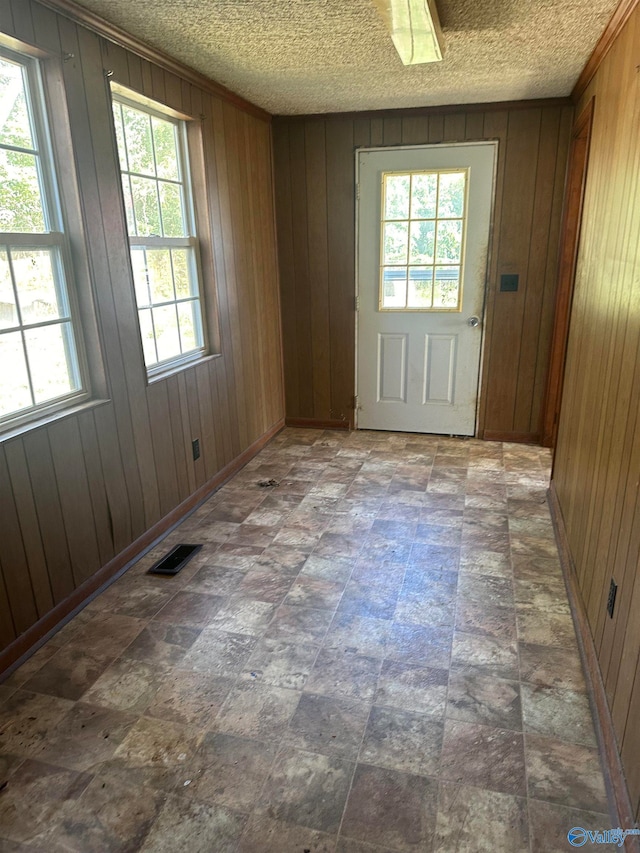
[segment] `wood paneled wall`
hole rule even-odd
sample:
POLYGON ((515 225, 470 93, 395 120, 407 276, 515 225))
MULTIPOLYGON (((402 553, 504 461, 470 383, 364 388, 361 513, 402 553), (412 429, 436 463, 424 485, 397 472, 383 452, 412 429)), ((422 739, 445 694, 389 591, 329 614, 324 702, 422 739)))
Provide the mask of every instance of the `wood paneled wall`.
POLYGON ((635 10, 580 100, 578 111, 594 96, 594 120, 568 348, 565 381, 553 478, 582 595, 596 649, 634 810, 640 809, 640 266, 640 77, 636 60, 640 49, 640 9, 635 10), (606 607, 611 577, 619 585, 613 619, 607 615, 606 607))
POLYGON ((92 288, 100 331, 109 400, 103 404, 0 443, 0 647, 6 647, 123 550, 205 484, 282 419, 284 413, 278 283, 273 201, 270 123, 146 61, 31 0, 0 0, 0 31, 48 51, 62 65, 74 152, 60 152, 67 163, 75 160, 91 281, 79 283, 92 288), (105 69, 113 72, 113 79, 201 121, 205 185, 198 188, 198 198, 207 200, 198 217, 209 228, 201 244, 209 307, 218 318, 219 356, 147 385, 140 344, 105 69), (202 457, 192 462, 191 441, 199 436, 202 457))
POLYGON ((485 346, 479 433, 488 437, 535 440, 539 437, 553 319, 559 231, 566 164, 573 109, 562 102, 527 107, 525 103, 498 109, 461 108, 449 112, 441 109, 361 116, 277 117, 273 123, 287 415, 288 419, 353 420, 355 311, 355 149, 359 147, 498 139, 499 150, 491 261, 488 279, 485 346), (499 293, 497 285, 501 273, 519 273, 521 283, 517 293, 499 293))

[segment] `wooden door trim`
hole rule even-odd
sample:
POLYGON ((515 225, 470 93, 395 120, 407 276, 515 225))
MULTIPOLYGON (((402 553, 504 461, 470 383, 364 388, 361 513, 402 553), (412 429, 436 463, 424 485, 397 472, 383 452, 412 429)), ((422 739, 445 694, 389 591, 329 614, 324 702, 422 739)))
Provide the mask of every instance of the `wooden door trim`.
POLYGON ((581 227, 595 99, 591 99, 574 123, 566 178, 558 265, 558 278, 554 321, 547 382, 542 430, 542 445, 549 447, 555 447, 564 376, 564 371, 581 227), (578 176, 580 183, 579 194, 572 193, 572 179, 576 168, 582 171, 578 176), (585 139, 585 146, 582 161, 578 160, 578 142, 585 139))

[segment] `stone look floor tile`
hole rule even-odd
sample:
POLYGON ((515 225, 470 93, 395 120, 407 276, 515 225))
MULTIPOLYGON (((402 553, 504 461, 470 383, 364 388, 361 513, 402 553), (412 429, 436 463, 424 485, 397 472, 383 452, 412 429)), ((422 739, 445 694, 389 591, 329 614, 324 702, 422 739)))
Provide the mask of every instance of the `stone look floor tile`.
POLYGON ((51 696, 34 694, 23 690, 18 690, 6 700, 0 708, 0 753, 12 753, 22 756, 36 757, 44 742, 73 707, 72 701, 51 696))
POLYGON ((162 721, 141 717, 131 729, 112 757, 94 770, 99 775, 106 773, 113 779, 124 784, 133 783, 167 792, 182 789, 186 781, 193 778, 197 768, 195 755, 204 734, 169 721, 162 721))
POLYGON ((91 780, 91 776, 38 761, 26 759, 12 775, 0 799, 0 824, 2 835, 12 841, 27 843, 38 839, 43 829, 69 801, 76 802, 91 780))
POLYGON ((108 853, 125 850, 139 850, 166 800, 166 794, 103 773, 93 779, 79 798, 63 802, 53 818, 50 830, 42 835, 47 844, 59 843, 62 849, 82 853, 93 851, 108 853))
POLYGON ((522 683, 522 693, 524 730, 567 741, 596 747, 596 741, 592 715, 588 697, 585 693, 559 688, 522 683))
POLYGON ((301 698, 284 737, 285 742, 291 746, 322 754, 356 760, 370 711, 370 705, 358 700, 310 694, 303 694, 301 698))
POLYGON ((427 713, 436 717, 444 716, 449 675, 446 669, 427 667, 390 660, 384 660, 375 697, 375 704, 381 706, 390 706, 406 710, 427 713))
POLYGON ((43 740, 33 752, 34 756, 40 761, 78 771, 90 772, 94 767, 111 758, 138 718, 134 714, 92 706, 78 701, 59 722, 47 738, 43 740))
POLYGON ((308 643, 298 643, 274 639, 263 639, 258 643, 240 676, 242 680, 249 681, 254 680, 260 683, 273 686, 301 690, 308 677, 318 653, 318 646, 308 643))
POLYGON ((162 720, 167 720, 201 729, 210 728, 234 684, 234 679, 222 676, 214 677, 208 674, 175 670, 164 678, 152 701, 146 709, 146 715, 162 720))
POLYGON ((353 773, 354 763, 335 757, 301 751, 291 747, 283 747, 272 768, 270 776, 262 791, 257 807, 258 811, 273 819, 306 827, 330 834, 338 832, 353 773))
POLYGON ((510 853, 529 853, 529 837, 527 811, 527 802, 525 798, 444 782, 440 787, 434 852, 441 853, 475 853, 479 851, 504 851, 510 853))
POLYGON ((310 853, 334 853, 335 847, 335 836, 281 821, 272 819, 264 815, 255 815, 250 821, 237 849, 239 853, 290 853, 299 853, 304 850, 310 853))
POLYGON ((490 790, 520 796, 526 796, 525 767, 522 733, 472 723, 446 720, 445 727, 440 775, 443 780, 470 784, 490 790))
POLYGON ((391 770, 359 764, 356 769, 343 820, 341 834, 346 838, 389 847, 401 853, 429 853, 432 849, 436 821, 437 803, 437 782, 432 779, 391 770))
POLYGON ((76 701, 92 686, 114 661, 115 656, 108 652, 98 653, 86 650, 75 640, 61 648, 23 685, 24 689, 76 701))
POLYGON ((587 688, 579 654, 547 646, 539 646, 521 643, 519 649, 522 680, 545 687, 553 687, 570 689, 586 693, 587 688))
POLYGON ((111 665, 84 694, 83 700, 91 704, 139 714, 143 713, 152 701, 157 691, 169 675, 168 667, 147 662, 121 658, 111 665))
POLYGON ((294 712, 301 694, 295 691, 252 682, 250 683, 240 683, 231 691, 216 720, 215 728, 219 731, 260 740, 278 738, 282 736, 294 712))
POLYGON ((516 731, 522 731, 522 714, 519 682, 509 681, 471 672, 452 671, 449 680, 448 700, 446 713, 448 718, 463 721, 495 726, 516 731))
POLYGON ((204 737, 196 753, 194 763, 196 771, 189 785, 183 788, 183 794, 200 802, 216 803, 226 806, 234 811, 247 814, 251 812, 267 777, 276 753, 275 745, 217 732, 208 732, 204 737))
POLYGON ((452 666, 459 669, 471 669, 479 673, 495 676, 501 678, 515 680, 519 678, 519 668, 517 646, 515 642, 500 641, 494 638, 460 632, 456 632, 453 637, 452 660, 452 666))
POLYGON ((434 776, 438 773, 444 726, 444 722, 429 715, 393 708, 385 708, 373 706, 360 752, 360 761, 367 764, 385 767, 417 775, 434 776))
POLYGON ((380 659, 337 650, 321 650, 317 657, 313 668, 305 686, 305 691, 327 695, 339 696, 371 701, 376 691, 377 680, 381 665, 380 659))
POLYGON ((526 754, 529 797, 579 809, 600 812, 607 812, 607 801, 599 758, 597 750, 591 747, 573 744, 538 735, 526 734, 526 754))
POLYGON ((192 853, 210 853, 214 850, 218 853, 234 853, 247 820, 247 816, 235 813, 221 806, 188 801, 183 798, 170 797, 152 827, 141 850, 156 853, 175 853, 175 851, 188 850, 192 853))
POLYGON ((567 806, 533 800, 529 800, 529 809, 531 844, 531 853, 564 853, 571 848, 568 842, 567 835, 568 831, 576 826, 588 830, 605 830, 611 828, 611 819, 608 814, 574 809, 567 806))
POLYGON ((605 827, 606 800, 582 670, 546 501, 550 452, 519 445, 378 432, 329 432, 288 429, 278 435, 229 482, 65 626, 0 687, 0 847, 8 853, 34 849, 43 853, 188 850, 227 853, 430 853, 514 853, 566 850, 569 826, 605 827), (179 541, 202 541, 202 550, 175 579, 148 576, 145 571, 179 541), (263 489, 257 483, 274 478, 281 485, 263 489))

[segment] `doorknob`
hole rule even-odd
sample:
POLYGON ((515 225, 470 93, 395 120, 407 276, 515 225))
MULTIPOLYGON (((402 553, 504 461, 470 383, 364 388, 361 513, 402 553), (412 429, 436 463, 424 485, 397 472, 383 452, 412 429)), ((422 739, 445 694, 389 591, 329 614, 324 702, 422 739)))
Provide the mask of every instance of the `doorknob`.
POLYGON ((468 319, 467 323, 470 327, 474 327, 474 328, 480 325, 480 320, 477 316, 473 316, 468 319))

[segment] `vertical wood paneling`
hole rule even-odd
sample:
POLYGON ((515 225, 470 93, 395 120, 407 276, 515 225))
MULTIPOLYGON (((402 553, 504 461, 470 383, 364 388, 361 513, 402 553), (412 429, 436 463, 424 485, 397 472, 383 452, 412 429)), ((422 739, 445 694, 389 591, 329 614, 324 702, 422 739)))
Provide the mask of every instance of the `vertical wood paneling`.
POLYGON ((558 237, 572 109, 552 104, 545 108, 480 111, 430 112, 393 116, 279 118, 274 121, 274 144, 276 155, 276 196, 280 260, 287 415, 291 418, 334 419, 353 418, 355 313, 354 308, 355 209, 354 158, 356 147, 497 139, 499 144, 491 262, 488 275, 485 354, 479 430, 530 437, 539 434, 553 316, 558 237), (505 271, 521 275, 518 293, 498 293, 498 276, 505 271), (326 372, 323 355, 329 350, 331 370, 326 372), (313 401, 303 395, 303 387, 313 388, 313 401), (300 177, 306 167, 306 184, 300 177))
POLYGON ((0 540, 2 544, 2 555, 4 580, 14 625, 18 633, 27 629, 38 617, 35 598, 27 566, 27 562, 17 510, 11 488, 11 483, 4 452, 0 450, 0 504, 2 508, 0 515, 0 540))
MULTIPOLYGON (((331 355, 331 419, 352 421, 352 399, 354 385, 355 249, 355 164, 352 120, 327 122, 326 131, 327 178, 327 208, 329 215, 327 224, 329 271, 329 309, 332 334, 331 355)), ((389 128, 389 133, 401 133, 401 123, 389 128)))
POLYGON ((33 487, 30 479, 22 441, 17 439, 4 445, 11 491, 15 504, 21 530, 24 549, 38 616, 43 616, 54 605, 45 556, 40 536, 40 530, 32 491, 33 487))
MULTIPOLYGON (((0 445, 0 644, 4 647, 70 595, 76 587, 115 557, 215 475, 284 416, 284 399, 270 124, 133 54, 31 0, 0 0, 0 30, 54 52, 71 55, 61 64, 70 128, 54 137, 70 136, 75 150, 58 150, 62 177, 78 184, 64 191, 82 214, 84 234, 74 235, 74 259, 84 267, 82 281, 90 278, 102 353, 92 357, 103 364, 107 399, 95 408, 65 417, 0 445), (106 70, 120 83, 193 117, 194 169, 207 306, 214 357, 148 385, 139 334, 106 70), (201 458, 193 461, 190 441, 200 438, 201 458)), ((307 183, 306 165, 303 158, 302 182, 307 183)))
POLYGON ((308 256, 313 260, 309 265, 309 288, 312 323, 311 322, 313 381, 313 407, 309 416, 326 420, 330 418, 331 401, 330 390, 331 352, 329 308, 329 275, 328 258, 326 146, 324 121, 311 121, 305 125, 306 195, 308 201, 308 256))
POLYGON ((634 811, 640 807, 640 561, 640 291, 637 280, 640 263, 640 84, 636 68, 640 39, 640 10, 636 10, 620 33, 577 107, 581 112, 593 96, 594 117, 569 336, 554 478, 585 609, 593 636, 634 811), (608 617, 606 606, 611 577, 619 585, 613 618, 608 617))

